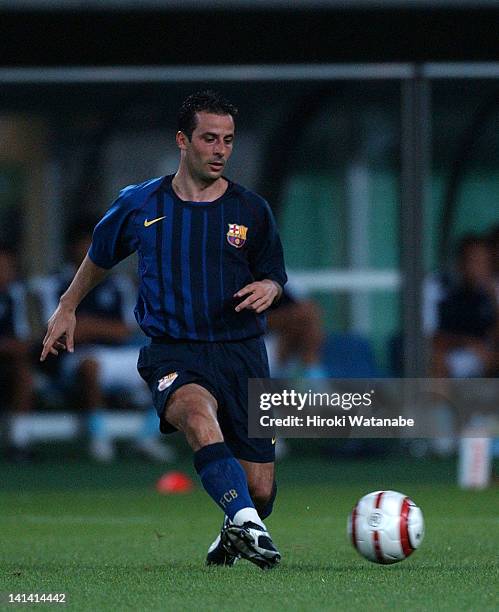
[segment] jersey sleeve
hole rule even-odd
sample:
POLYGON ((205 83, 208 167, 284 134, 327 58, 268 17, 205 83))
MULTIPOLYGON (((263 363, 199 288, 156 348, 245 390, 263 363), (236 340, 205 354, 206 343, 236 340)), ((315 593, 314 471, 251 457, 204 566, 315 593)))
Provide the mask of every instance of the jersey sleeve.
POLYGON ((129 193, 129 189, 124 189, 114 202, 94 229, 92 243, 88 254, 93 263, 102 268, 109 269, 136 251, 138 246, 138 238, 134 226, 134 220, 137 209, 136 203, 129 193))
POLYGON ((256 239, 250 252, 250 265, 252 273, 256 280, 270 279, 276 282, 283 288, 288 279, 285 270, 283 251, 275 220, 271 210, 267 202, 263 201, 262 212, 257 232, 256 239))

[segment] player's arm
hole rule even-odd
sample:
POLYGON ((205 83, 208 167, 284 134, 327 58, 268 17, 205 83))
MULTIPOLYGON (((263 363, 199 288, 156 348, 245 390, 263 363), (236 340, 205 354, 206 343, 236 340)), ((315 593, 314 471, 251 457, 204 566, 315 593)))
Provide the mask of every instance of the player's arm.
POLYGON ((71 352, 74 350, 74 335, 76 324, 76 309, 85 296, 104 278, 108 270, 137 250, 139 241, 134 224, 134 217, 143 200, 142 195, 136 199, 137 186, 130 186, 121 191, 117 198, 94 229, 92 243, 87 254, 68 289, 61 298, 58 306, 49 320, 47 331, 43 343, 43 350, 40 358, 42 362, 49 353, 57 355, 59 350, 65 349, 71 352))
POLYGON ((259 314, 263 312, 280 299, 283 291, 283 287, 287 280, 285 271, 282 247, 273 215, 268 204, 260 198, 261 216, 258 231, 249 254, 249 261, 251 272, 256 280, 242 288, 233 296, 237 298, 246 298, 234 308, 238 312, 247 309, 252 310, 259 314))
POLYGON ((72 353, 74 349, 74 334, 76 323, 76 309, 85 296, 98 284, 102 281, 109 271, 94 264, 87 254, 66 292, 61 297, 58 306, 48 321, 47 331, 43 341, 43 349, 41 354, 40 361, 44 361, 49 354, 58 355, 59 350, 67 350, 72 353))

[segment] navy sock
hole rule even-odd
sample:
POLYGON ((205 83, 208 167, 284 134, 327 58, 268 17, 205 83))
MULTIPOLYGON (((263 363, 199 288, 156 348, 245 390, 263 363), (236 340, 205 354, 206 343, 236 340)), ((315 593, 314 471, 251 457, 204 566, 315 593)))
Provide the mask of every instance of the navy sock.
POLYGON ((248 489, 245 472, 239 463, 233 456, 224 442, 207 445, 194 454, 194 464, 206 491, 232 521, 237 512, 243 508, 254 507, 248 489))
POLYGON ((274 480, 273 486, 272 493, 270 498, 266 505, 263 507, 259 513, 261 519, 263 520, 267 518, 272 513, 273 509, 273 505, 276 498, 277 492, 277 485, 274 480))

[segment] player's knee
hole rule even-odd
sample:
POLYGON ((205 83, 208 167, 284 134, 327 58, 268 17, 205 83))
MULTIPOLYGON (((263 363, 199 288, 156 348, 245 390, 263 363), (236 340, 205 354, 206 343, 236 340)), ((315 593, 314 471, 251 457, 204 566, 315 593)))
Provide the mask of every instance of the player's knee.
POLYGON ((204 401, 195 394, 187 393, 176 397, 172 403, 167 407, 166 416, 167 420, 184 433, 189 443, 194 450, 210 444, 222 441, 223 439, 217 420, 215 407, 204 401))
POLYGON ((201 434, 205 430, 209 429, 213 424, 213 417, 202 410, 190 410, 185 413, 181 421, 184 431, 195 434, 201 434))

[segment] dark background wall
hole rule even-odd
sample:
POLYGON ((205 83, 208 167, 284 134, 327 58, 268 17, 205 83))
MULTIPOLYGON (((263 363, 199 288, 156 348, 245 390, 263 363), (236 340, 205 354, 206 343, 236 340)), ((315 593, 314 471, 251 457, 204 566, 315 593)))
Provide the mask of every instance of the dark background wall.
POLYGON ((136 10, 118 11, 87 10, 73 11, 1 11, 0 16, 0 64, 6 66, 37 65, 94 65, 210 63, 328 62, 461 60, 478 61, 499 59, 499 5, 479 8, 372 9, 252 10, 140 11, 136 10))

